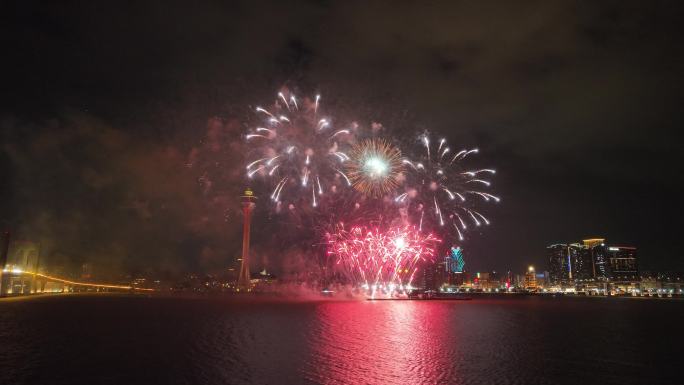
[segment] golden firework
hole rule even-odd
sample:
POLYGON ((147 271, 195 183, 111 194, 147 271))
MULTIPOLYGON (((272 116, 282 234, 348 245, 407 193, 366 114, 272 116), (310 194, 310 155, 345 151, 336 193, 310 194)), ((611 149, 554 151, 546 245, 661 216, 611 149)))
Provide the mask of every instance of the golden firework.
POLYGON ((367 139, 352 148, 350 160, 346 163, 348 177, 354 188, 363 193, 372 197, 380 197, 393 190, 399 185, 401 178, 403 169, 400 150, 389 143, 381 139, 367 139))

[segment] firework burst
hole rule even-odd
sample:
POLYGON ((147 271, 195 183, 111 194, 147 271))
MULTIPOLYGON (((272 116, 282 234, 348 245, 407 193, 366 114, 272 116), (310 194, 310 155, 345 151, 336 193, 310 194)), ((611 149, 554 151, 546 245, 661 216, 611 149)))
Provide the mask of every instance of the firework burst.
POLYGON ((466 159, 478 153, 478 149, 465 149, 458 151, 451 149, 444 138, 433 144, 428 135, 420 137, 419 151, 415 159, 402 159, 407 171, 407 180, 405 191, 395 198, 395 202, 403 206, 404 213, 423 229, 446 235, 452 235, 463 241, 467 230, 491 223, 477 208, 479 204, 500 202, 500 198, 486 191, 492 183, 484 178, 496 174, 494 169, 467 169, 464 164, 466 159))
POLYGON ((351 182, 344 172, 344 165, 350 158, 344 150, 348 146, 351 139, 350 129, 334 129, 332 120, 320 112, 320 95, 312 99, 298 99, 292 94, 286 95, 280 92, 272 109, 257 107, 255 112, 260 119, 258 125, 252 128, 245 138, 251 146, 253 156, 246 167, 247 177, 252 178, 260 177, 266 179, 271 186, 270 198, 276 206, 278 212, 283 205, 291 209, 297 206, 317 207, 326 194, 335 194, 341 188, 351 186, 351 182))
POLYGON ((364 226, 355 226, 346 231, 342 226, 334 234, 328 234, 328 254, 336 258, 336 263, 354 284, 368 290, 373 296, 377 292, 393 295, 410 289, 420 261, 431 260, 435 257, 435 246, 441 241, 432 234, 426 234, 411 226, 403 227, 392 227, 385 231, 364 226))
POLYGON ((400 150, 382 139, 367 139, 356 145, 352 149, 349 160, 346 164, 348 177, 355 189, 371 197, 380 197, 395 190, 399 185, 403 177, 403 167, 400 150))

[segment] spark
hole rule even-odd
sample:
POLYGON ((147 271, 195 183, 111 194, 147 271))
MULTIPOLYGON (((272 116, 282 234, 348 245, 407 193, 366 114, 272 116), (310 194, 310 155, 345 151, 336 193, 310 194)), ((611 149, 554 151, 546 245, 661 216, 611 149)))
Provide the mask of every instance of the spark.
POLYGON ((489 225, 490 223, 488 219, 485 216, 478 212, 474 210, 471 211, 476 214, 478 216, 484 221, 486 225, 489 225))
POLYGON ((250 163, 246 166, 246 170, 247 168, 248 170, 255 165, 260 162, 269 159, 267 158, 262 158, 257 160, 256 160, 250 163))
POLYGON ((335 132, 331 137, 335 138, 334 137, 340 134, 348 134, 351 132, 347 129, 343 129, 335 132))
POLYGON ((278 169, 279 166, 280 168, 280 164, 279 164, 275 166, 268 172, 269 176, 272 176, 276 169, 278 169))
POLYGON ((472 179, 466 182, 467 183, 480 183, 486 185, 486 186, 490 186, 492 184, 489 182, 484 180, 476 179, 472 179))
POLYGON ((274 116, 268 111, 260 107, 257 107, 256 110, 257 112, 261 112, 266 114, 272 117, 274 116))
POLYGON ((440 156, 440 161, 444 156, 444 155, 450 151, 450 150, 447 146, 447 149, 446 147, 440 156))
POLYGON ((439 152, 446 141, 446 139, 442 138, 439 143, 438 152, 439 152))
POLYGON ((350 180, 345 173, 339 170, 335 169, 336 172, 343 176, 346 181, 348 185, 348 186, 352 186, 352 184, 350 180))
POLYGON ((427 156, 429 160, 430 158, 430 151, 429 140, 427 136, 423 136, 423 141, 427 151, 427 156))
POLYGON ((307 186, 308 178, 310 173, 311 172, 307 169, 306 168, 302 178, 302 186, 307 186))
POLYGON ((288 109, 289 110, 290 110, 290 106, 286 98, 285 97, 282 92, 279 92, 278 95, 283 101, 288 109))
POLYGON ((268 139, 268 137, 260 134, 247 134, 246 137, 247 140, 258 137, 268 139))
POLYGON ((467 227, 464 221, 461 217, 461 216, 456 213, 453 214, 458 218, 458 219, 461 225, 464 230, 468 228, 467 227))
POLYGON ((456 230, 458 234, 460 242, 461 241, 465 240, 464 239, 463 235, 461 231, 455 223, 454 222, 454 227, 456 230))
POLYGON ((468 213, 472 218, 476 225, 476 226, 480 226, 481 224, 479 220, 477 219, 473 213, 474 212, 467 210, 468 213))
POLYGON ((256 173, 261 170, 265 168, 265 165, 262 165, 254 170, 253 170, 248 173, 248 177, 250 178, 256 173))
POLYGON ((313 200, 312 206, 315 207, 317 206, 316 196, 315 192, 315 188, 312 184, 312 202, 313 200))
POLYGON ((485 201, 490 201, 488 200, 492 199, 497 202, 501 201, 500 200, 500 198, 488 193, 481 192, 477 191, 468 191, 469 193, 478 195, 482 197, 485 201))
POLYGON ((256 130, 258 132, 267 132, 274 135, 276 134, 276 131, 274 130, 262 127, 257 127, 256 130))

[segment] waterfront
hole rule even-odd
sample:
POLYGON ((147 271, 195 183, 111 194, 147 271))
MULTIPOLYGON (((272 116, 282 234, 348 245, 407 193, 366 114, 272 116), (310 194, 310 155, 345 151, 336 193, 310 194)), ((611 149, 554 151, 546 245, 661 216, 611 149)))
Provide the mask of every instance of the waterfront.
POLYGON ((682 383, 675 371, 682 359, 679 348, 684 340, 679 331, 684 314, 684 302, 673 300, 654 301, 631 299, 518 297, 514 298, 475 298, 471 301, 371 301, 235 299, 187 299, 116 295, 65 295, 0 301, 0 384, 154 384, 293 384, 306 383, 345 384, 386 383, 419 384, 543 384, 572 383, 669 384, 682 383))

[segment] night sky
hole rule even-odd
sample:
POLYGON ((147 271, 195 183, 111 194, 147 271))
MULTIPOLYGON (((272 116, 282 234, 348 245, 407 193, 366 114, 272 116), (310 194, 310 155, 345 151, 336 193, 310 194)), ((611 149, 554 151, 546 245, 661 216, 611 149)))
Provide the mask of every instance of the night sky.
MULTIPOLYGON (((327 107, 352 112, 363 122, 379 121, 394 132, 411 138, 426 128, 463 147, 480 147, 480 160, 497 169, 494 188, 503 201, 489 213, 493 224, 464 245, 469 269, 522 271, 530 262, 545 268, 545 247, 552 243, 575 241, 588 237, 605 237, 610 244, 637 246, 642 270, 684 270, 680 231, 683 165, 677 132, 682 129, 683 8, 678 1, 526 2, 335 2, 329 1, 283 2, 154 2, 135 4, 116 2, 19 2, 0 5, 3 42, 0 122, 0 227, 12 229, 17 238, 41 241, 43 255, 51 265, 76 265, 88 261, 107 271, 213 271, 240 253, 240 233, 237 196, 245 184, 239 137, 244 131, 244 120, 253 106, 270 102, 283 86, 309 96, 320 92, 327 107), (211 192, 200 182, 212 178, 211 192)), ((258 261, 277 271, 293 261, 256 246, 258 261)))

